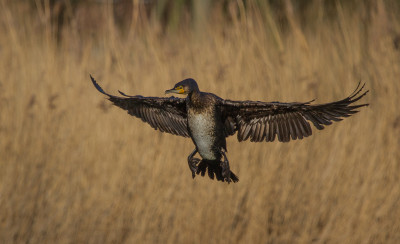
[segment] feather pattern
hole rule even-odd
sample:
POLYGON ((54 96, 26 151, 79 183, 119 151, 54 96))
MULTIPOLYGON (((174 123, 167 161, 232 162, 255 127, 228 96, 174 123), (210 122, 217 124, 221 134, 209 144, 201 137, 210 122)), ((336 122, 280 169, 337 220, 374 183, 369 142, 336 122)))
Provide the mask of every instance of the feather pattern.
POLYGON ((364 87, 359 84, 353 93, 347 98, 334 102, 323 104, 310 104, 314 101, 302 103, 261 102, 257 101, 239 101, 225 100, 211 93, 200 92, 197 83, 192 79, 186 79, 178 83, 171 89, 165 92, 170 93, 187 94, 186 99, 171 97, 160 98, 156 97, 130 96, 120 91, 121 97, 108 94, 98 85, 94 78, 90 76, 93 83, 97 90, 107 96, 113 104, 125 110, 131 115, 136 117, 147 123, 154 129, 173 134, 191 138, 197 148, 188 156, 188 161, 193 177, 197 174, 204 176, 207 170, 210 178, 230 182, 237 182, 238 178, 230 169, 228 160, 226 156, 226 137, 233 135, 237 132, 237 140, 242 141, 249 140, 253 142, 259 142, 263 141, 272 142, 276 138, 283 143, 291 140, 302 139, 312 134, 310 123, 320 130, 326 126, 357 113, 357 109, 369 104, 352 105, 366 95, 368 91, 361 93, 364 87), (193 157, 198 151, 203 160, 193 157))
POLYGON ((173 97, 160 98, 156 97, 130 96, 120 91, 119 92, 123 97, 114 96, 107 93, 99 86, 93 77, 91 77, 93 83, 98 91, 108 96, 108 98, 114 105, 126 110, 131 115, 141 119, 144 122, 148 123, 154 129, 180 136, 189 137, 187 126, 187 118, 186 103, 185 99, 173 97))
POLYGON ((359 83, 356 89, 351 95, 344 99, 334 102, 322 104, 311 104, 314 100, 303 103, 291 103, 248 101, 243 101, 221 100, 221 111, 223 111, 225 121, 229 120, 229 124, 225 122, 225 130, 230 132, 227 136, 232 135, 238 130, 237 137, 239 141, 244 141, 250 138, 251 141, 256 142, 266 141, 269 142, 274 141, 276 136, 280 142, 287 142, 291 140, 302 139, 311 135, 312 133, 310 122, 320 131, 333 122, 337 122, 358 112, 356 109, 365 106, 369 104, 354 105, 350 105, 359 100, 368 93, 368 90, 361 93, 365 85, 359 83))

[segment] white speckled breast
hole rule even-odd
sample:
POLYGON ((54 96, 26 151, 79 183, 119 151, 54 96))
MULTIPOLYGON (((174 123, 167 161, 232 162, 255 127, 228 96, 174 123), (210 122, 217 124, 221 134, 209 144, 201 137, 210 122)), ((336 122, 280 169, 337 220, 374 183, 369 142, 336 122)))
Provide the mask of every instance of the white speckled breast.
POLYGON ((199 153, 203 159, 214 160, 216 159, 212 149, 214 143, 214 139, 212 135, 213 133, 214 124, 209 121, 214 121, 211 114, 207 113, 203 113, 199 114, 195 113, 189 113, 188 118, 188 124, 199 153))

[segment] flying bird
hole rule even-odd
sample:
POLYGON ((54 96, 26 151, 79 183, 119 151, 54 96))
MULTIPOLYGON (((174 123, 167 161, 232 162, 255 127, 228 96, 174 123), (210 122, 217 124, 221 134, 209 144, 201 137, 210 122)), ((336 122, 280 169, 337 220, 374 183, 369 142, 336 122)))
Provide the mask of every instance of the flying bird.
POLYGON ((203 176, 207 173, 211 179, 216 179, 223 182, 238 182, 238 177, 231 171, 227 155, 226 138, 236 133, 239 142, 249 140, 255 142, 273 142, 276 138, 281 142, 287 142, 291 140, 302 139, 312 134, 310 122, 320 131, 326 126, 358 112, 358 108, 369 105, 368 104, 352 105, 366 95, 368 91, 361 93, 365 85, 359 84, 353 93, 345 99, 325 104, 311 104, 314 100, 302 103, 296 102, 290 103, 251 101, 241 101, 225 100, 211 93, 201 92, 195 80, 190 78, 179 82, 171 89, 165 91, 165 94, 178 94, 187 95, 186 98, 168 97, 144 97, 139 95, 131 96, 119 91, 122 97, 108 94, 99 86, 94 78, 90 76, 94 86, 102 93, 115 105, 125 110, 131 115, 141 119, 157 130, 184 137, 190 137, 195 145, 194 149, 189 155, 187 159, 193 178, 199 174, 203 176), (202 159, 193 157, 198 153, 202 159))

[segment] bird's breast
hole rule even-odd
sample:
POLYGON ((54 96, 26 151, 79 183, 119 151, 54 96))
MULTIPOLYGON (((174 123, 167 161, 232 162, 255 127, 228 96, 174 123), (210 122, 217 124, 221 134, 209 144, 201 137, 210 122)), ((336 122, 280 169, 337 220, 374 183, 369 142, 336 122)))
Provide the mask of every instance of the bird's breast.
POLYGON ((192 138, 195 144, 200 155, 205 159, 211 160, 215 160, 217 156, 215 154, 214 149, 214 145, 216 141, 215 134, 215 120, 212 115, 212 113, 196 113, 192 111, 189 111, 188 116, 188 123, 190 131, 192 135, 192 138))

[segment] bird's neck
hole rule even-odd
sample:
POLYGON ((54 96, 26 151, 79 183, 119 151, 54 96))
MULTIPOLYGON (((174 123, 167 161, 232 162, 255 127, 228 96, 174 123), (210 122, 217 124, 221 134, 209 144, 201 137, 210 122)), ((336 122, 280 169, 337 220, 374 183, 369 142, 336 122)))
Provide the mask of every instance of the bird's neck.
POLYGON ((201 94, 201 92, 197 89, 192 91, 188 94, 188 95, 190 99, 191 100, 200 98, 201 94))
POLYGON ((188 94, 188 99, 189 97, 190 103, 193 104, 191 105, 196 107, 200 105, 201 105, 201 92, 199 90, 195 90, 188 94))

